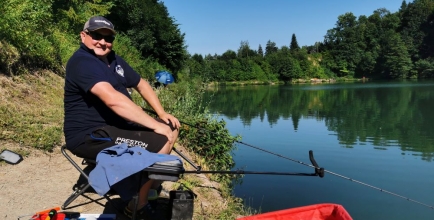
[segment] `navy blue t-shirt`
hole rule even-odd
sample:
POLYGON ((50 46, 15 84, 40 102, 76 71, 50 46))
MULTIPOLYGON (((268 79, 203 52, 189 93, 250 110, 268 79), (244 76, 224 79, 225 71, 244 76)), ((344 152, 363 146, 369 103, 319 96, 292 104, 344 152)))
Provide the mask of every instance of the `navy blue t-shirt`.
POLYGON ((110 52, 107 57, 110 64, 109 66, 95 56, 94 51, 81 44, 79 49, 73 55, 69 60, 66 67, 66 71, 64 91, 64 109, 65 113, 64 120, 64 131, 66 142, 68 149, 72 150, 83 143, 85 135, 97 128, 106 125, 112 125, 121 127, 129 123, 110 109, 96 96, 90 92, 91 88, 98 82, 109 82, 115 89, 131 99, 131 98, 126 88, 136 87, 140 80, 140 76, 120 57, 116 55, 114 51, 110 52))

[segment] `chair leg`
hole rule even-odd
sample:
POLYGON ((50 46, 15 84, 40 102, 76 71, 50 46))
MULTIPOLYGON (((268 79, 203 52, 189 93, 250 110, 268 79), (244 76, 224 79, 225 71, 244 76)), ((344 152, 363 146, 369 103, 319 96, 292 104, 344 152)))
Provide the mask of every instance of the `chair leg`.
POLYGON ((66 209, 70 203, 72 203, 76 198, 84 193, 90 186, 90 184, 89 183, 85 184, 87 185, 83 184, 75 189, 74 191, 68 198, 61 207, 62 209, 66 209))
MULTIPOLYGON (((81 195, 84 196, 84 193, 89 189, 90 185, 88 182, 89 177, 88 176, 88 175, 81 167, 77 165, 73 159, 68 155, 66 145, 61 146, 61 152, 65 157, 80 173, 81 174, 79 178, 85 178, 86 183, 81 183, 78 187, 74 187, 74 191, 73 192, 64 203, 61 207, 63 209, 67 209, 68 206, 77 198, 81 195)), ((117 208, 112 200, 109 196, 110 194, 110 190, 108 193, 103 196, 113 207, 116 211, 118 209, 117 208)), ((95 164, 93 163, 89 163, 89 160, 82 160, 87 163, 83 163, 82 161, 82 165, 91 165, 95 166, 95 164)))

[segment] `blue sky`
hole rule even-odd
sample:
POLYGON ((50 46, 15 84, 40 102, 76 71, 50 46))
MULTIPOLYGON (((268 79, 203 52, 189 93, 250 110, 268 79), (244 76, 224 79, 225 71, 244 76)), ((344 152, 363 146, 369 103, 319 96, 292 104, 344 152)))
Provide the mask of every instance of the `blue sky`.
POLYGON ((357 17, 361 15, 371 15, 375 9, 385 8, 392 12, 398 11, 403 0, 161 0, 167 8, 171 17, 175 19, 185 37, 187 48, 190 54, 198 53, 203 55, 216 53, 220 55, 229 49, 237 51, 242 41, 248 41, 251 49, 257 50, 260 43, 263 50, 268 40, 274 41, 279 48, 284 45, 289 46, 292 34, 295 33, 299 46, 312 45, 318 41, 322 41, 327 31, 335 26, 338 16, 350 11, 357 17))

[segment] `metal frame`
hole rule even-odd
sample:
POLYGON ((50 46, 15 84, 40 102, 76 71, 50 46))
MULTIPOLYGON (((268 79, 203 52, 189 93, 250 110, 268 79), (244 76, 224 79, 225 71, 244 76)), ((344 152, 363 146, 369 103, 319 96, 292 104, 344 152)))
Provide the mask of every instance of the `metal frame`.
MULTIPOLYGON (((90 186, 89 181, 89 177, 79 165, 68 155, 66 145, 61 146, 61 152, 65 157, 79 172, 86 180, 86 184, 82 184, 78 186, 74 187, 73 193, 69 196, 61 207, 63 209, 68 209, 68 206, 77 198, 85 193, 90 186)), ((144 175, 148 175, 149 172, 157 171, 158 170, 151 168, 153 167, 149 167, 142 170, 145 172, 140 172, 140 183, 144 175)), ((97 165, 95 160, 83 158, 82 165, 97 165)), ((117 208, 114 204, 112 200, 110 199, 109 195, 113 195, 110 190, 109 192, 102 196, 117 210, 117 208)), ((138 202, 138 196, 141 186, 139 183, 137 193, 133 198, 134 203, 137 208, 138 202)), ((159 170, 157 172, 170 173, 174 172, 170 170, 159 170)), ((136 218, 136 209, 134 209, 132 215, 132 219, 135 220, 136 218)), ((179 175, 183 173, 185 169, 182 169, 179 175)), ((186 157, 178 152, 176 153, 180 154, 184 158, 186 157)), ((87 197, 86 198, 96 201, 92 199, 87 197)), ((172 181, 170 180, 163 180, 166 181, 172 181)))
MULTIPOLYGON (((90 186, 89 182, 89 178, 88 176, 80 166, 70 157, 66 151, 67 149, 65 144, 61 148, 61 152, 70 163, 79 171, 80 175, 84 177, 86 180, 86 184, 82 184, 78 186, 74 187, 74 190, 72 194, 66 199, 64 203, 61 207, 63 209, 68 209, 68 206, 77 198, 85 193, 90 186)), ((83 158, 82 165, 95 165, 96 161, 95 160, 87 159, 83 158)), ((111 194, 107 193, 103 197, 109 201, 112 205, 114 205, 112 201, 109 196, 111 194)))

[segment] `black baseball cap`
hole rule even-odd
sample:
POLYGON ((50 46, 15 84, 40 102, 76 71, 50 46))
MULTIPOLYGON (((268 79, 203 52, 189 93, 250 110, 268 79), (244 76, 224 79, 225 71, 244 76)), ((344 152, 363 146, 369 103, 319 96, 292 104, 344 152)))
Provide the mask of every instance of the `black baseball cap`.
POLYGON ((113 34, 117 34, 116 33, 114 29, 114 25, 107 19, 101 16, 93 16, 95 17, 91 17, 85 24, 83 30, 84 31, 88 30, 89 31, 93 31, 101 29, 106 29, 110 30, 113 34))

